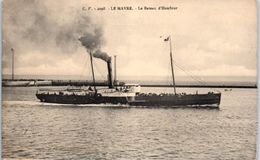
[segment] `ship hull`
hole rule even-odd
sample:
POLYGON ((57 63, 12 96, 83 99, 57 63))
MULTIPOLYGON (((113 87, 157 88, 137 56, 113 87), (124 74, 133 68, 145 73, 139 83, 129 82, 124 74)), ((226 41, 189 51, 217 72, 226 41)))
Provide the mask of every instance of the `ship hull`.
POLYGON ((141 94, 134 97, 104 97, 100 95, 59 95, 54 94, 50 95, 46 94, 36 94, 37 98, 42 102, 52 103, 69 104, 101 104, 105 103, 112 104, 128 104, 132 106, 142 106, 146 107, 153 106, 151 107, 167 106, 172 107, 170 106, 177 107, 175 106, 204 107, 209 107, 218 108, 220 103, 221 98, 221 94, 219 93, 211 93, 207 94, 201 94, 179 95, 151 95, 141 94))
POLYGON ((40 94, 36 94, 37 98, 42 102, 52 103, 69 104, 100 104, 104 103, 117 104, 127 104, 129 98, 130 99, 133 97, 103 97, 95 95, 91 96, 77 95, 56 95, 40 94))
POLYGON ((181 106, 198 107, 209 107, 218 108, 220 103, 221 98, 221 94, 219 93, 210 93, 208 94, 200 94, 180 95, 166 95, 168 94, 162 95, 140 95, 135 97, 135 101, 131 102, 130 101, 130 105, 143 106, 175 106, 183 107, 181 106))

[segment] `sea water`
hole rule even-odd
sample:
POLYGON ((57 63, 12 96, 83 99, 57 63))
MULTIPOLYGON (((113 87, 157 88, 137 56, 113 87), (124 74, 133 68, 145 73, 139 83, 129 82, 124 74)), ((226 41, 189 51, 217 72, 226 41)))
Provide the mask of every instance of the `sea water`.
MULTIPOLYGON (((37 87, 7 87, 3 88, 2 107, 2 157, 7 158, 36 159, 151 159, 248 159, 256 159, 257 112, 257 89, 233 89, 227 92, 223 89, 195 88, 191 89, 187 88, 177 88, 178 92, 196 93, 197 89, 199 93, 205 93, 209 91, 222 91, 220 109, 189 109, 179 108, 175 109, 167 108, 139 108, 117 105, 68 105, 40 103, 35 96, 37 87)), ((143 88, 143 91, 149 93, 173 92, 173 88, 143 88)))

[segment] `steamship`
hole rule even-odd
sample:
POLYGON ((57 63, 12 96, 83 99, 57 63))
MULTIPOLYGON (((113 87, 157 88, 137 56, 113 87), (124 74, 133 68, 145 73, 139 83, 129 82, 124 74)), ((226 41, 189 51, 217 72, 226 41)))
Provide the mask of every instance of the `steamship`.
POLYGON ((157 107, 165 106, 168 107, 200 107, 215 108, 219 108, 221 97, 221 93, 217 93, 209 92, 206 94, 184 94, 186 93, 178 94, 176 91, 175 85, 173 65, 171 43, 171 37, 169 36, 166 40, 170 42, 170 55, 171 65, 173 84, 174 93, 163 93, 159 94, 153 93, 142 93, 140 85, 136 84, 129 84, 117 85, 113 83, 112 79, 112 75, 111 56, 103 55, 100 51, 98 55, 94 55, 91 51, 89 52, 91 65, 92 74, 93 82, 93 86, 82 88, 69 88, 62 90, 54 90, 39 89, 36 94, 36 97, 42 102, 52 103, 69 104, 125 104, 130 106, 157 107), (108 70, 108 86, 105 88, 97 88, 95 84, 95 77, 93 63, 93 57, 102 59, 106 61, 108 70))

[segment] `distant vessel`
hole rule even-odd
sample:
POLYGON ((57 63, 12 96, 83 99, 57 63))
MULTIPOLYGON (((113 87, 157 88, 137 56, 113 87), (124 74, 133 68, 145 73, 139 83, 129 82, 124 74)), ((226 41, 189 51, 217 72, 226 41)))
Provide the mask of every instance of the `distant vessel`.
POLYGON ((45 90, 41 89, 37 91, 36 95, 38 99, 42 102, 54 103, 69 104, 108 104, 126 104, 136 106, 153 107, 157 106, 159 107, 163 106, 172 107, 197 107, 218 108, 220 103, 221 97, 221 93, 217 93, 209 92, 206 94, 184 94, 186 93, 178 94, 176 92, 173 65, 172 55, 171 38, 170 36, 164 41, 170 41, 170 55, 172 75, 174 93, 163 93, 159 94, 151 93, 141 93, 141 89, 140 85, 136 84, 126 84, 119 86, 115 86, 112 80, 112 76, 111 57, 107 58, 108 78, 108 88, 96 88, 95 82, 95 78, 93 64, 93 56, 90 51, 90 56, 92 75, 94 85, 92 87, 84 88, 69 88, 62 90, 45 90))
POLYGON ((34 82, 32 81, 18 81, 11 80, 7 81, 3 81, 2 84, 4 86, 10 87, 25 86, 29 86, 34 82))

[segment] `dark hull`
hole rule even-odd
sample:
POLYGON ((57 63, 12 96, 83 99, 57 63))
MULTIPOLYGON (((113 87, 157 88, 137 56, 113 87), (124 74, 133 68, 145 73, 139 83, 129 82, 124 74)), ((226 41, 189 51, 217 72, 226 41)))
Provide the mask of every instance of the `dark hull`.
POLYGON ((104 103, 117 104, 127 104, 135 106, 148 106, 146 107, 152 106, 156 107, 157 106, 193 106, 218 107, 219 106, 221 98, 221 94, 219 93, 211 93, 207 94, 203 94, 181 95, 138 95, 134 97, 105 97, 94 95, 70 95, 40 94, 36 94, 37 98, 42 102, 52 103, 69 104, 100 104, 104 103))
POLYGON ((221 98, 221 94, 219 93, 210 93, 208 94, 200 94, 180 95, 149 95, 151 96, 143 95, 137 96, 133 102, 130 102, 130 105, 145 106, 192 106, 197 107, 201 106, 206 107, 217 107, 218 109, 220 102, 221 98))
POLYGON ((86 95, 59 95, 51 94, 53 95, 43 94, 36 94, 37 98, 42 102, 52 103, 69 104, 100 104, 105 103, 118 104, 127 104, 129 98, 130 100, 131 98, 129 97, 103 97, 94 95, 90 95, 84 96, 86 95))

